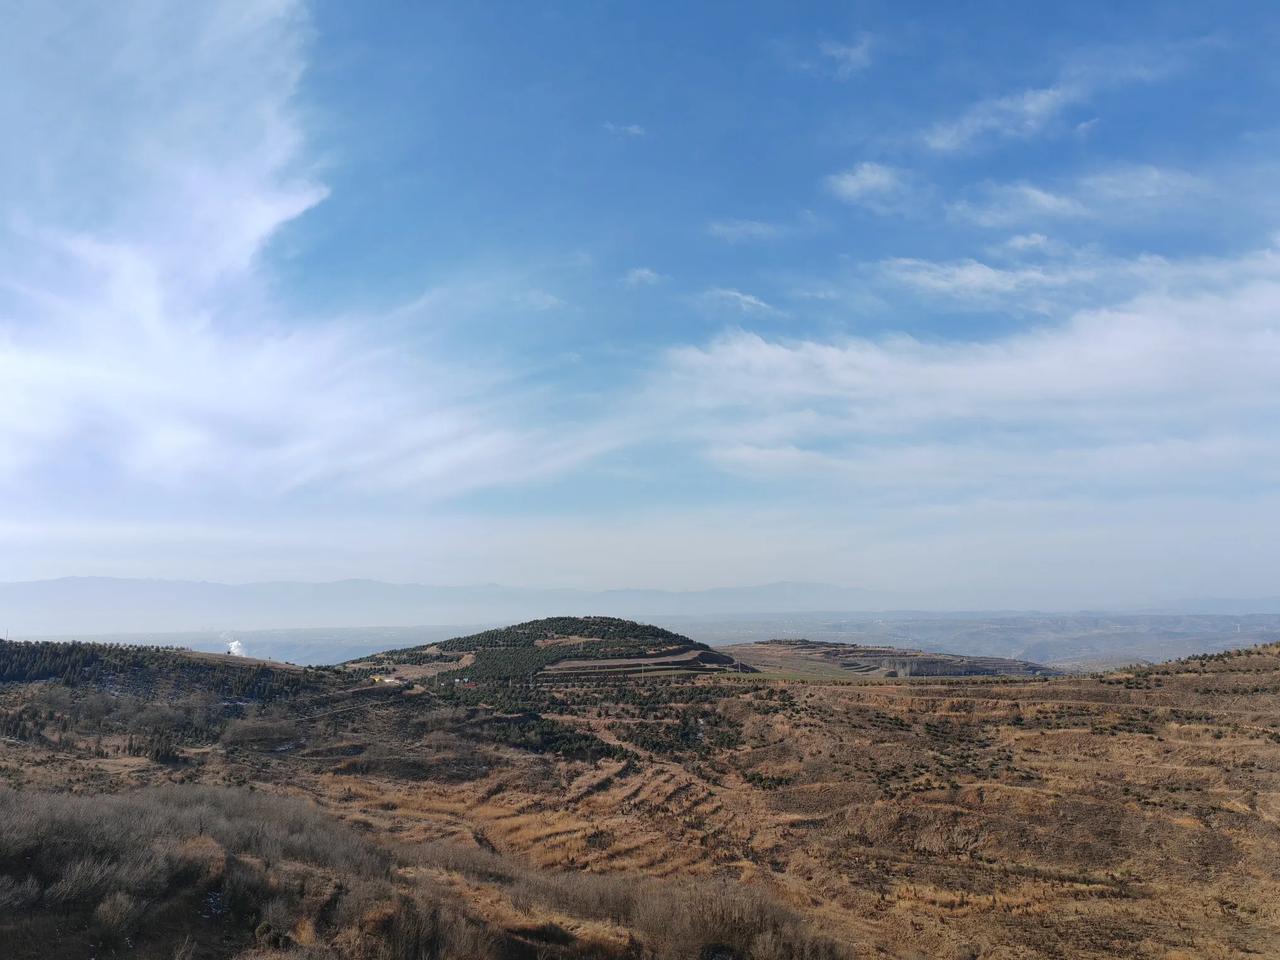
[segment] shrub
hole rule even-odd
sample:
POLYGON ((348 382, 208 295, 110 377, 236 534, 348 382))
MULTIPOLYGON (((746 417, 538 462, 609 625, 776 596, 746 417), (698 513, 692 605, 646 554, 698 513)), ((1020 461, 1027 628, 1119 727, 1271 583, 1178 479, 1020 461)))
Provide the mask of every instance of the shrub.
POLYGON ((504 885, 515 908, 530 914, 536 905, 580 918, 609 921, 633 929, 660 960, 721 956, 756 960, 839 960, 850 955, 841 947, 810 932, 803 920, 769 892, 729 882, 660 882, 636 876, 544 871, 518 864, 493 852, 445 844, 431 844, 404 852, 423 864, 460 872, 480 881, 504 885))
POLYGON ((133 932, 142 914, 142 904, 129 894, 122 891, 114 891, 103 898, 95 910, 93 916, 103 941, 110 943, 121 943, 133 932))

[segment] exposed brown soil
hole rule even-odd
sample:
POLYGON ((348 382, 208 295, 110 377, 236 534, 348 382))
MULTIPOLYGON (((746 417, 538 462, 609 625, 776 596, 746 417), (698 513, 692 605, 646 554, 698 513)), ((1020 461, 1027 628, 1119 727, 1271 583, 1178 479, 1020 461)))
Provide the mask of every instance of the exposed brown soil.
POLYGON ((928 652, 887 646, 870 646, 849 643, 798 639, 776 639, 762 642, 735 644, 720 647, 719 651, 755 668, 779 676, 811 679, 857 677, 1025 676, 1053 675, 1060 672, 1029 661, 928 652))

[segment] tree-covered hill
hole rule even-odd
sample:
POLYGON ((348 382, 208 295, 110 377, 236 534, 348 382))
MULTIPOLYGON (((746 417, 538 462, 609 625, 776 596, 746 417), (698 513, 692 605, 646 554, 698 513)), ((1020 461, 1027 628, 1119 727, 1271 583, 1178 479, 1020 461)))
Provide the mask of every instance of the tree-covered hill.
POLYGON ((263 701, 292 696, 333 683, 325 672, 227 656, 204 654, 173 648, 80 642, 33 641, 27 642, 0 640, 0 683, 23 683, 51 681, 70 686, 86 686, 144 695, 175 694, 202 691, 230 697, 263 701))
POLYGON ((384 652, 358 662, 362 666, 387 667, 433 663, 468 656, 470 661, 453 673, 464 673, 468 679, 478 681, 530 676, 547 667, 565 660, 632 660, 704 652, 710 657, 716 657, 709 646, 660 627, 612 617, 589 616, 585 617, 551 617, 450 639, 443 642, 384 652))

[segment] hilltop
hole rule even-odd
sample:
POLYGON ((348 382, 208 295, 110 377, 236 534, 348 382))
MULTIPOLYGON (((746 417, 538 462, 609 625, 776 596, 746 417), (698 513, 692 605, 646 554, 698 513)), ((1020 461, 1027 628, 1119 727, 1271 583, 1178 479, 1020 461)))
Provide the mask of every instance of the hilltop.
POLYGON ((545 618, 424 645, 386 651, 343 665, 351 671, 372 671, 383 680, 412 681, 428 678, 468 682, 515 679, 563 681, 579 677, 625 677, 712 673, 731 668, 742 669, 731 657, 669 630, 618 618, 592 616, 545 618))

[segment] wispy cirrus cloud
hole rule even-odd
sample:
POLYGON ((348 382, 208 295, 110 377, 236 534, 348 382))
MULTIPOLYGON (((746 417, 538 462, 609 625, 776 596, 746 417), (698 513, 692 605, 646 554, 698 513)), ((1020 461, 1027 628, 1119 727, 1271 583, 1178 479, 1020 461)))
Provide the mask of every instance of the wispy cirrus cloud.
POLYGON ((648 267, 635 267, 628 270, 623 276, 621 281, 624 286, 631 288, 651 287, 662 283, 667 279, 664 275, 648 267))
POLYGON ((955 306, 1000 310, 1011 314, 1030 313, 1065 315, 1072 311, 1099 307, 1142 295, 1144 291, 1160 291, 1170 296, 1194 297, 1198 291, 1226 282, 1226 278, 1241 287, 1273 278, 1280 265, 1276 251, 1269 248, 1233 260, 1214 257, 1169 258, 1151 254, 1127 256, 1106 255, 1092 248, 1071 248, 1036 234, 1014 237, 990 262, 971 258, 932 260, 917 258, 891 258, 872 265, 869 273, 879 280, 924 297, 955 306), (1042 255, 1029 260, 1025 255, 1030 250, 1042 255))
MULTIPOLYGON (((1113 287, 1109 303, 1068 311, 1061 320, 991 339, 924 340, 906 337, 781 340, 735 330, 703 346, 671 350, 660 392, 684 397, 682 428, 718 465, 764 476, 832 476, 844 484, 894 497, 931 497, 946 489, 1059 496, 1089 488, 1177 489, 1229 485, 1235 476, 1280 478, 1275 425, 1280 417, 1280 255, 1269 249, 1235 259, 1137 265, 1141 280, 1128 294, 1113 287)), ((1087 272, 974 270, 969 263, 925 281, 959 297, 972 291, 1019 292, 1028 287, 1090 282, 1087 272)))
MULTIPOLYGON (((144 499, 147 491, 180 490, 201 500, 273 496, 296 490, 399 491, 430 498, 562 469, 587 449, 532 422, 507 372, 435 360, 428 351, 404 349, 399 331, 376 316, 335 320, 296 314, 276 299, 265 272, 263 254, 277 233, 322 202, 327 194, 310 165, 295 99, 308 29, 304 9, 292 1, 187 10, 141 5, 84 12, 87 22, 28 7, 24 24, 0 43, 12 73, 30 81, 34 100, 68 107, 63 123, 48 124, 42 111, 25 109, 5 117, 6 129, 29 148, 0 164, 6 185, 50 183, 49 189, 5 190, 5 230, 0 235, 0 370, 6 401, 0 410, 0 482, 35 490, 43 477, 74 485, 80 473, 144 499), (96 113, 88 107, 104 97, 120 108, 96 113)), ((519 309, 544 310, 560 304, 556 296, 528 286, 510 295, 519 309)))
POLYGON ((949 213, 956 217, 984 227, 1004 227, 1051 218, 1078 218, 1092 216, 1092 209, 1075 196, 1065 195, 1028 183, 989 184, 980 189, 976 198, 958 200, 948 206, 949 213))
POLYGON ((878 37, 866 30, 847 38, 822 40, 818 42, 806 41, 802 43, 784 42, 777 44, 778 51, 784 62, 795 70, 816 77, 846 81, 868 69, 874 62, 874 52, 880 41, 878 37))
POLYGON ((792 231, 788 225, 767 221, 731 218, 712 221, 706 225, 706 232, 712 237, 730 243, 742 243, 772 240, 786 236, 792 231))
POLYGON ((901 211, 911 197, 910 177, 899 168, 875 162, 863 162, 853 167, 825 178, 824 185, 831 194, 847 204, 861 206, 880 214, 901 211))
POLYGON ((1182 170, 1146 165, 1120 165, 1091 172, 1057 184, 1043 186, 1023 181, 1008 183, 985 183, 969 191, 969 195, 948 205, 948 212, 954 217, 985 227, 1006 227, 1051 220, 1129 218, 1153 215, 1186 208, 1188 204, 1212 198, 1217 191, 1205 179, 1182 170))
POLYGON ((555 309, 566 305, 565 300, 553 293, 537 288, 532 288, 518 293, 515 303, 520 307, 537 312, 542 312, 555 309))
POLYGON ((700 299, 708 305, 733 308, 736 312, 748 315, 774 315, 782 313, 779 309, 755 295, 731 288, 713 288, 702 293, 700 299))
POLYGON ((1103 50, 1080 55, 1060 71, 1056 80, 1049 85, 1029 88, 979 100, 953 119, 937 122, 923 131, 921 138, 926 147, 939 152, 953 152, 994 140, 1026 139, 1046 132, 1072 108, 1086 103, 1103 91, 1129 84, 1158 81, 1179 67, 1186 51, 1182 48, 1173 47, 1157 50, 1136 47, 1123 50, 1103 50))
POLYGON ((926 295, 939 297, 959 303, 987 307, 999 302, 1019 311, 1044 309, 1053 302, 1042 298, 1046 290, 1092 281, 1098 278, 1097 268, 1072 264, 1067 267, 1041 265, 1008 267, 995 266, 972 258, 940 262, 914 258, 893 258, 877 264, 880 276, 892 283, 926 295))
POLYGON ((647 132, 646 128, 636 123, 620 123, 608 121, 603 124, 603 129, 611 135, 622 138, 638 138, 646 136, 647 132))
POLYGON ((982 101, 971 107, 956 119, 935 124, 924 133, 923 142, 934 151, 953 151, 962 149, 987 136, 1002 138, 1027 138, 1040 132, 1065 109, 1086 99, 1090 87, 1068 82, 1042 88, 1034 88, 982 101))
POLYGON ((1183 170, 1146 164, 1131 164, 1114 166, 1083 175, 1077 181, 1077 194, 1095 203, 1115 204, 1121 203, 1129 207, 1139 204, 1156 204, 1175 203, 1194 197, 1205 197, 1216 192, 1215 186, 1203 178, 1183 170))
POLYGON ((833 74, 837 79, 846 80, 871 65, 874 37, 869 33, 863 32, 852 42, 825 41, 820 44, 818 50, 822 58, 828 63, 833 74))
POLYGON ((986 248, 988 252, 999 257, 1022 256, 1030 254, 1050 254, 1060 251, 1061 245, 1050 237, 1042 233, 1036 232, 1029 232, 1011 236, 986 248))

